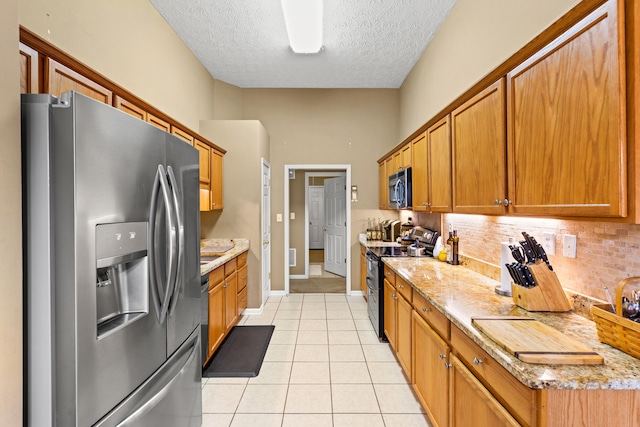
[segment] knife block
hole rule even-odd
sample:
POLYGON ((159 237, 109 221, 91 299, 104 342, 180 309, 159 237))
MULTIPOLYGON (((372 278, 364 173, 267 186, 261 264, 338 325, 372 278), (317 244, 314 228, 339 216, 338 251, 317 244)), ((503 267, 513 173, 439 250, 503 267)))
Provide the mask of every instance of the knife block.
POLYGON ((528 288, 512 283, 512 295, 514 303, 528 311, 566 312, 571 310, 571 305, 555 273, 548 268, 547 264, 540 260, 536 263, 528 266, 537 284, 535 287, 528 288))

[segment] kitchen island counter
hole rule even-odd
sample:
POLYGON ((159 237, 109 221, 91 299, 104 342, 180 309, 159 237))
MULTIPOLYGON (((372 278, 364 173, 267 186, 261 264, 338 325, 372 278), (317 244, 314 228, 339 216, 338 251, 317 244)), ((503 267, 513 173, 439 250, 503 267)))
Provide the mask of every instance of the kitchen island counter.
POLYGON ((605 389, 620 390, 627 389, 640 390, 640 360, 598 341, 595 322, 574 313, 529 312, 515 305, 511 297, 500 296, 493 291, 498 282, 464 267, 450 265, 431 258, 383 258, 383 262, 411 285, 416 292, 432 304, 456 326, 523 384, 533 389, 605 389), (564 365, 530 364, 521 361, 506 351, 486 335, 478 331, 471 323, 471 318, 479 316, 515 316, 532 318, 552 327, 592 349, 606 359, 604 365, 564 365))

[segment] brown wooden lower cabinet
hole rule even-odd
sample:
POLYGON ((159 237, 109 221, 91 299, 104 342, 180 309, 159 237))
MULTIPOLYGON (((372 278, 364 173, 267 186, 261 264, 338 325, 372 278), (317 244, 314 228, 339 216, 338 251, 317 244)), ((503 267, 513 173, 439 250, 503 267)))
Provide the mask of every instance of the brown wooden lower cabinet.
POLYGON ((396 340, 396 333, 397 329, 396 320, 396 309, 397 305, 396 298, 396 289, 385 277, 384 282, 384 332, 390 345, 394 351, 397 351, 396 340))
POLYGON ((207 363, 229 332, 238 322, 242 312, 247 306, 247 285, 248 281, 246 261, 247 257, 246 252, 237 257, 233 258, 209 273, 210 284, 209 293, 208 320, 209 324, 208 328, 209 346, 207 358, 203 365, 207 363), (242 267, 237 268, 240 263, 242 267))
POLYGON ((367 269, 367 260, 365 254, 366 250, 362 247, 360 258, 360 287, 363 294, 364 299, 368 301, 368 288, 366 283, 367 269))
POLYGON ((224 292, 225 308, 225 328, 227 332, 234 326, 238 319, 237 306, 237 273, 235 272, 225 278, 224 292))
POLYGON ((412 314, 413 310, 411 304, 404 298, 400 292, 397 292, 396 303, 396 323, 397 327, 396 336, 396 341, 397 357, 408 379, 412 379, 412 314))
POLYGON ((413 354, 413 386, 423 406, 427 412, 434 426, 449 427, 449 362, 450 348, 416 311, 412 311, 413 338, 412 342, 413 354))
POLYGON ((204 365, 221 343, 225 335, 225 328, 224 299, 224 280, 210 287, 208 297, 208 343, 209 345, 207 359, 203 364, 204 365))
POLYGON ((521 426, 509 413, 478 380, 465 366, 458 358, 452 355, 450 369, 451 422, 452 426, 486 427, 521 426))

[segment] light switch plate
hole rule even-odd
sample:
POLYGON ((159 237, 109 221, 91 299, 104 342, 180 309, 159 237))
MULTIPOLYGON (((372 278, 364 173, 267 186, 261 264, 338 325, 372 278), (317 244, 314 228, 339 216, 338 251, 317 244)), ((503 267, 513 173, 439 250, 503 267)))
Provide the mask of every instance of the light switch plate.
POLYGON ((577 239, 575 235, 564 234, 563 239, 563 254, 565 257, 576 258, 577 248, 577 239))
POLYGON ((555 255, 555 234, 546 232, 543 235, 542 244, 545 251, 547 255, 555 255))
POLYGON ((295 220, 295 213, 293 212, 290 213, 290 218, 291 220, 295 220))
POLYGON ((276 221, 278 222, 282 222, 283 218, 283 215, 281 213, 277 213, 279 214, 276 214, 276 221))

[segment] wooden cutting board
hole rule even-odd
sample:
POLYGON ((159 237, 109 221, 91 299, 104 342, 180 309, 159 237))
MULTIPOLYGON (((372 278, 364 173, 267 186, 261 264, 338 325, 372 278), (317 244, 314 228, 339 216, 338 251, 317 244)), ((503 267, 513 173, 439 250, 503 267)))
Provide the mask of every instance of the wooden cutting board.
POLYGON ((589 348, 553 328, 533 319, 518 317, 497 317, 472 317, 472 324, 479 330, 487 335, 507 351, 524 362, 535 364, 562 364, 587 365, 604 364, 604 358, 589 348))

